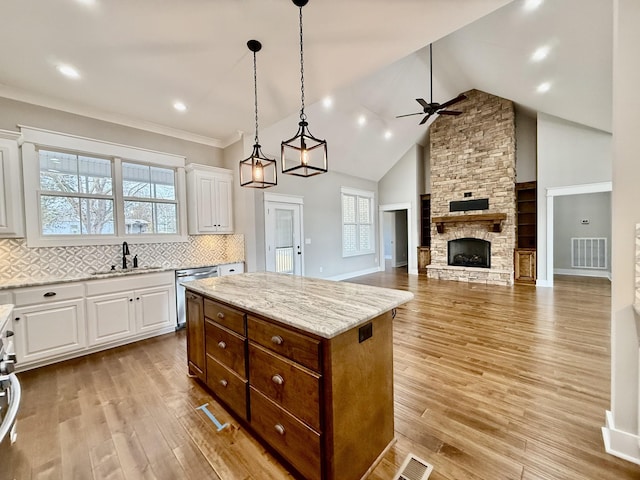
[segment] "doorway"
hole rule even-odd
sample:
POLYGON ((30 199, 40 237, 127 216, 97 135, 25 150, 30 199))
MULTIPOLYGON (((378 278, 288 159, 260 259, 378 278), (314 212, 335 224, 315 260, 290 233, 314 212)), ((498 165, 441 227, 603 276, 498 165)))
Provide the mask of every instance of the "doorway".
POLYGON ((266 271, 296 275, 304 275, 303 248, 302 240, 303 236, 303 199, 299 197, 273 194, 265 194, 265 249, 266 271))
POLYGON ((408 268, 410 263, 409 256, 409 244, 411 236, 411 225, 409 221, 410 215, 410 205, 404 204, 380 205, 380 241, 381 245, 380 252, 380 270, 387 270, 401 267, 408 268))

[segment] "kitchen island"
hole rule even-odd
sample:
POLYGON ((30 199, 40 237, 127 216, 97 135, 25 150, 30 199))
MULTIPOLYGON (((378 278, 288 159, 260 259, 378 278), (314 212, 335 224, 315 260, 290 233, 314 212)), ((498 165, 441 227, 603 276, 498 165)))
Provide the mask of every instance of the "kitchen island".
POLYGON ((356 480, 365 477, 394 441, 393 394, 393 341, 392 322, 396 308, 414 297, 409 292, 355 284, 270 273, 250 273, 228 277, 212 278, 185 283, 187 311, 187 343, 189 371, 207 385, 217 398, 255 434, 271 447, 306 480, 356 480))

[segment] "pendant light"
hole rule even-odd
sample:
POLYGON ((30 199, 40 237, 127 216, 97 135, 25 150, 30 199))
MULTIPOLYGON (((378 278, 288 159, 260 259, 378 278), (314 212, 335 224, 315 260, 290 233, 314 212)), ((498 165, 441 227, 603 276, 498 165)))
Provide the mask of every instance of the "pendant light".
POLYGON ((261 50, 262 46, 260 42, 256 40, 251 40, 247 42, 248 49, 253 52, 255 116, 255 141, 252 154, 247 158, 240 162, 240 185, 244 187, 260 188, 262 189, 271 187, 277 185, 277 173, 276 160, 268 158, 262 154, 258 136, 258 114, 257 91, 257 80, 256 53, 261 50))
POLYGON ((301 102, 299 129, 294 137, 281 143, 281 161, 283 173, 307 177, 327 172, 327 144, 325 140, 321 140, 313 136, 309 131, 307 119, 304 109, 304 72, 302 7, 307 4, 309 0, 292 0, 295 5, 299 7, 300 30, 301 102))

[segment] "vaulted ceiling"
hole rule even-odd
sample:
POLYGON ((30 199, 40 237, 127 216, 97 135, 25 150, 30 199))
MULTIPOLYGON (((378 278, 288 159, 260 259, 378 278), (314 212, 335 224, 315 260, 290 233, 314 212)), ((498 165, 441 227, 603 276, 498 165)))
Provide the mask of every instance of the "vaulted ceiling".
MULTIPOLYGON (((411 145, 422 140, 428 126, 417 126, 420 116, 396 119, 397 115, 420 110, 415 98, 429 99, 429 43, 433 42, 434 100, 441 102, 472 87, 513 100, 527 112, 543 112, 606 131, 611 131, 611 86, 612 8, 610 0, 538 0, 539 8, 528 10, 529 0, 313 0, 303 8, 305 49, 305 97, 312 134, 328 140, 331 169, 377 181, 411 145), (530 59, 533 52, 543 44, 549 47, 547 58, 537 63, 530 59), (549 82, 550 90, 541 95, 536 89, 543 82, 549 82), (332 106, 322 104, 326 95, 332 98, 332 106)), ((222 147, 238 139, 241 132, 253 139, 254 131, 252 58, 245 42, 254 37, 264 44, 258 55, 258 86, 261 142, 266 153, 277 156, 280 141, 295 134, 300 103, 300 76, 297 9, 290 0, 34 0, 2 0, 3 24, 0 34, 0 95, 222 147), (55 68, 60 64, 71 64, 79 71, 79 79, 64 78, 55 68), (179 99, 188 109, 181 113, 171 106, 179 99)))

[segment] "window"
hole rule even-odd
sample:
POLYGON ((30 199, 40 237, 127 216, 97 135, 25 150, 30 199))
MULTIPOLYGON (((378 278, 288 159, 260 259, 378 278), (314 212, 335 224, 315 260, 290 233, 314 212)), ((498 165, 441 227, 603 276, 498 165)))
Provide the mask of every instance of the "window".
POLYGON ((24 140, 22 151, 24 175, 25 210, 34 214, 26 215, 27 241, 28 246, 96 245, 113 244, 127 240, 142 243, 187 241, 186 229, 184 157, 25 127, 21 127, 24 140))
POLYGON ((342 226, 343 248, 343 257, 375 253, 375 241, 373 215, 373 205, 374 193, 372 192, 349 189, 342 187, 342 226))

